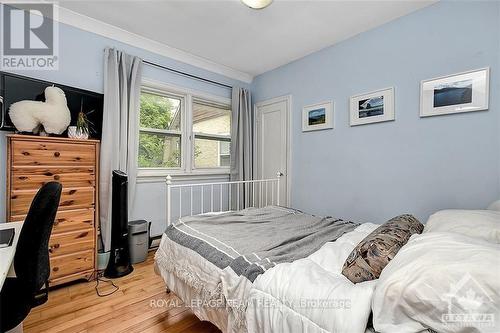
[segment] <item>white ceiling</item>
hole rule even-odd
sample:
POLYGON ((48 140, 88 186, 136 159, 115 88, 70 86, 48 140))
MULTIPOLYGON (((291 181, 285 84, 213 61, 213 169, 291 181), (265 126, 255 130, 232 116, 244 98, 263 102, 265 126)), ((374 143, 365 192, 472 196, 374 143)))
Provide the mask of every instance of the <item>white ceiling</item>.
MULTIPOLYGON (((185 53, 195 55, 197 59, 215 65, 222 65, 226 70, 232 70, 251 77, 275 68, 404 15, 433 3, 433 1, 297 1, 275 0, 271 6, 262 10, 252 10, 245 6, 238 0, 214 1, 207 0, 159 1, 74 1, 63 0, 58 3, 64 9, 89 17, 142 37, 185 53)), ((92 31, 92 24, 87 25, 92 31)))

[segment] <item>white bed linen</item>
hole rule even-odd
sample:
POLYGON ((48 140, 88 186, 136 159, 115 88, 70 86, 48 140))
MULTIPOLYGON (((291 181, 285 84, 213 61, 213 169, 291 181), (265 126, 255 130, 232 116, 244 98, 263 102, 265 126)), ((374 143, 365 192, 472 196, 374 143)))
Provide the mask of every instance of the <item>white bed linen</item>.
POLYGON ((194 251, 176 243, 163 234, 159 247, 155 255, 155 261, 157 266, 162 269, 173 273, 178 278, 192 288, 206 300, 212 300, 221 298, 221 290, 220 277, 222 270, 210 262, 194 251))
POLYGON ((431 215, 428 220, 424 229, 424 233, 433 232, 450 232, 465 235, 469 237, 473 237, 500 244, 500 211, 488 210, 441 210, 431 215))
POLYGON ((326 243, 322 248, 308 257, 291 263, 276 265, 257 278, 249 294, 249 305, 246 312, 247 327, 249 332, 313 332, 364 333, 371 310, 371 300, 376 281, 370 281, 354 284, 341 274, 343 264, 350 253, 361 240, 379 226, 375 224, 368 223, 360 226, 353 231, 342 236, 335 242, 326 243))
POLYGON ((388 333, 410 333, 421 332, 429 328, 441 333, 500 332, 500 245, 474 238, 447 232, 431 232, 413 236, 381 273, 372 302, 374 328, 377 332, 388 333), (493 327, 484 326, 487 321, 472 322, 468 320, 458 320, 458 316, 473 313, 493 313, 493 327))
MULTIPOLYGON (((155 265, 157 273, 162 276, 168 287, 187 305, 192 307, 192 304, 205 304, 201 307, 193 307, 194 314, 201 320, 207 320, 213 323, 223 332, 238 333, 246 333, 245 318, 245 312, 235 312, 233 307, 229 306, 226 301, 228 295, 223 292, 221 278, 225 275, 223 270, 222 270, 204 258, 194 251, 179 244, 171 240, 164 234, 161 240, 160 245, 155 255, 155 265)), ((242 299, 235 299, 236 295, 231 295, 234 304, 242 304, 245 300, 246 295, 241 295, 242 299)))
POLYGON ((185 305, 190 307, 194 314, 201 320, 210 322, 217 326, 222 332, 227 332, 227 325, 228 321, 227 314, 225 307, 213 306, 214 303, 205 304, 202 297, 199 293, 198 294, 195 290, 179 279, 172 273, 163 269, 156 268, 158 273, 164 280, 170 290, 182 300, 185 305))

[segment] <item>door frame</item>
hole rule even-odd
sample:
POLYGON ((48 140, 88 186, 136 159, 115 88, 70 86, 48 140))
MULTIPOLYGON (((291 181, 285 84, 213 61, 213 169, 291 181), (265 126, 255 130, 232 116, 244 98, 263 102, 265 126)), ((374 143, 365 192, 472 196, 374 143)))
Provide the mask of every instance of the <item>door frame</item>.
POLYGON ((291 164, 292 156, 292 138, 291 134, 292 124, 292 95, 284 95, 260 101, 254 104, 255 124, 254 133, 254 137, 257 139, 255 143, 256 148, 255 149, 256 154, 255 155, 257 158, 254 164, 258 169, 259 150, 258 137, 257 138, 258 132, 257 123, 259 120, 259 108, 268 105, 280 102, 285 102, 286 106, 285 114, 287 119, 286 122, 286 138, 287 142, 286 153, 286 169, 287 167, 286 184, 287 191, 286 196, 286 201, 285 205, 289 207, 291 200, 291 191, 292 163, 291 164))

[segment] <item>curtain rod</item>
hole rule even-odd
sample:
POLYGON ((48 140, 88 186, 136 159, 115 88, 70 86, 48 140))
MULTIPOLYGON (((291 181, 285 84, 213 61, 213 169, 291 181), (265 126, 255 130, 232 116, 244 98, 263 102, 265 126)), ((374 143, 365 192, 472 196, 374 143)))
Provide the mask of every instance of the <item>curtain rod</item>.
POLYGON ((146 60, 142 60, 142 62, 148 65, 163 69, 174 73, 180 75, 184 76, 201 81, 231 89, 233 88, 232 86, 228 85, 215 81, 198 76, 184 72, 168 67, 155 63, 146 60))

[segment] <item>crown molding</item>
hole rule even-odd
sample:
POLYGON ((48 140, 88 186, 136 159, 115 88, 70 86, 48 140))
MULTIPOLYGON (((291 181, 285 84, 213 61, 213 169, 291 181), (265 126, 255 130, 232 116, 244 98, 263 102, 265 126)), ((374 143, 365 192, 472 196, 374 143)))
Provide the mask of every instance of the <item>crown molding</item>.
POLYGON ((139 35, 109 24, 84 15, 63 7, 56 5, 58 12, 58 16, 57 20, 62 23, 90 32, 134 46, 187 64, 240 81, 247 83, 251 83, 253 79, 253 75, 243 72, 190 53, 171 47, 167 45, 139 35))

